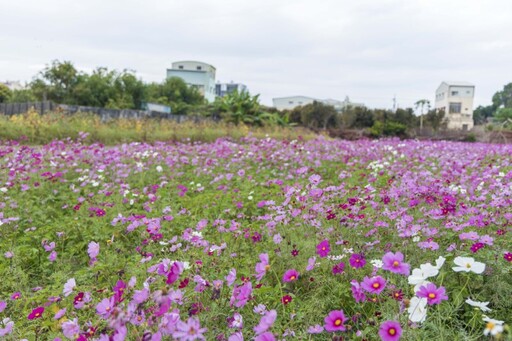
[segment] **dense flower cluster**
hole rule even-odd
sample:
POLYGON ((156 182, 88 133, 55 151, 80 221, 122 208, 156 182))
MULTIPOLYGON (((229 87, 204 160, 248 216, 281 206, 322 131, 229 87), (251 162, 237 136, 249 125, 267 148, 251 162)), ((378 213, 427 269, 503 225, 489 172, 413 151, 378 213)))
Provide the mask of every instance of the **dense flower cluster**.
POLYGON ((109 147, 69 139, 34 148, 13 141, 0 144, 0 268, 5 277, 0 292, 0 337, 19 339, 36 337, 47 340, 206 340, 379 339, 389 341, 429 338, 436 329, 446 338, 480 337, 506 335, 510 322, 509 305, 498 298, 510 289, 512 258, 511 242, 512 146, 390 140, 353 142, 321 139, 309 142, 248 138, 235 142, 224 138, 211 143, 135 143, 109 147), (445 313, 459 320, 429 329, 428 324, 444 321, 445 313))

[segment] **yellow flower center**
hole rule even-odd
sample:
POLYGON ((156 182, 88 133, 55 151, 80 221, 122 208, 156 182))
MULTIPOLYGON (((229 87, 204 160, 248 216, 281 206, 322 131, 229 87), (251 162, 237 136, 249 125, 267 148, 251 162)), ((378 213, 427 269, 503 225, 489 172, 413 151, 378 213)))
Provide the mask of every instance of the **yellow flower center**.
POLYGON ((38 311, 35 315, 36 318, 40 316, 41 315, 38 311))
POLYGON ((290 278, 290 280, 295 280, 296 278, 293 274, 290 278))
POLYGON ((270 269, 270 265, 266 264, 268 265, 265 265, 265 271, 268 271, 270 269))
POLYGON ((432 299, 436 298, 436 295, 434 293, 430 293, 429 292, 428 297, 432 299))
POLYGON ((471 264, 469 263, 467 263, 466 266, 466 268, 469 268, 467 269, 471 268, 471 264))
POLYGON ((396 330, 395 328, 391 328, 388 330, 388 334, 392 336, 394 336, 396 334, 396 330))
POLYGON ((376 289, 380 287, 380 284, 378 282, 375 282, 375 284, 374 282, 372 286, 374 286, 372 287, 376 289))
POLYGON ((399 266, 399 262, 398 261, 394 261, 392 265, 394 266, 392 267, 398 267, 399 266))
POLYGON ((340 319, 336 319, 334 323, 336 326, 340 326, 342 322, 342 320, 340 319))
POLYGON ((492 330, 495 326, 495 323, 491 322, 488 322, 486 326, 487 331, 488 330, 492 330))

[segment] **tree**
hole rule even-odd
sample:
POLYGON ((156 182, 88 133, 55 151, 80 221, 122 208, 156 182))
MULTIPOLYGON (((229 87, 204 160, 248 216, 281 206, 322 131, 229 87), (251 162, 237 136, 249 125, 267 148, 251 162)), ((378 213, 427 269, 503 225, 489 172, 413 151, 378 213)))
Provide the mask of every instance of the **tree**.
POLYGON ((260 110, 259 95, 251 96, 249 92, 245 91, 239 92, 235 91, 223 97, 216 100, 214 104, 223 118, 236 125, 241 123, 259 125, 264 125, 261 116, 263 112, 260 110))
POLYGON ((0 103, 8 101, 12 94, 12 91, 5 85, 1 83, 0 84, 0 103))
POLYGON ((477 125, 486 123, 488 118, 493 116, 495 113, 496 109, 493 105, 485 106, 485 107, 480 105, 474 110, 473 115, 474 124, 477 125))
POLYGON ((51 65, 46 67, 32 83, 31 87, 36 97, 42 100, 51 100, 59 103, 74 104, 76 103, 76 99, 74 96, 74 91, 76 87, 83 79, 82 75, 76 69, 71 62, 67 61, 61 62, 57 60, 54 60, 51 65))
POLYGON ((492 98, 493 105, 495 109, 502 107, 508 108, 512 108, 512 83, 508 83, 508 84, 504 86, 502 91, 499 91, 494 94, 492 98))
POLYGON ((494 117, 495 117, 495 120, 502 123, 503 122, 505 122, 512 118, 512 108, 510 108, 504 107, 506 108, 502 108, 498 109, 494 117))
POLYGON ((330 105, 327 105, 317 101, 313 101, 315 102, 306 105, 301 108, 301 122, 306 126, 312 128, 320 128, 325 129, 328 127, 334 127, 338 125, 338 114, 334 107, 330 105))
POLYGON ((180 78, 176 77, 172 77, 167 79, 161 84, 153 83, 146 85, 144 95, 147 102, 157 103, 159 104, 171 106, 174 113, 179 114, 187 114, 190 109, 194 106, 205 104, 205 100, 196 87, 190 87, 180 78))
POLYGON ((425 99, 420 99, 422 100, 418 100, 415 104, 416 110, 420 109, 420 130, 424 129, 423 128, 423 117, 424 109, 426 108, 428 112, 430 109, 430 101, 425 99))
POLYGON ((425 120, 428 125, 436 132, 442 127, 446 126, 445 114, 444 110, 433 109, 435 110, 430 110, 425 116, 425 120))

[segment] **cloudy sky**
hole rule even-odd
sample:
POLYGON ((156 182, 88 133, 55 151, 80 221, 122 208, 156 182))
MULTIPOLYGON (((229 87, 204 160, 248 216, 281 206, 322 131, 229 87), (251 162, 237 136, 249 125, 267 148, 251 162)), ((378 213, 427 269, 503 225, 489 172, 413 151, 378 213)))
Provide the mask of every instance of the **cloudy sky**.
POLYGON ((252 0, 34 0, 0 0, 0 80, 15 80, 28 81, 54 59, 72 61, 79 70, 88 71, 100 66, 121 70, 132 69, 146 82, 161 82, 172 62, 182 60, 200 60, 217 67, 217 80, 224 82, 234 81, 246 84, 252 94, 259 94, 263 103, 269 105, 274 97, 293 95, 340 99, 349 96, 352 101, 365 103, 369 107, 392 108, 394 95, 400 107, 412 106, 415 101, 425 98, 433 101, 435 90, 443 80, 467 81, 476 85, 475 105, 490 105, 492 95, 512 80, 512 0, 252 0))

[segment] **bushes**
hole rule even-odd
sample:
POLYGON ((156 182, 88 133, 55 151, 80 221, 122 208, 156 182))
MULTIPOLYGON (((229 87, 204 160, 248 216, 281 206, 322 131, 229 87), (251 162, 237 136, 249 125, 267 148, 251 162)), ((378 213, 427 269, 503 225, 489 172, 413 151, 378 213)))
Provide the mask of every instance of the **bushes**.
POLYGON ((404 124, 392 121, 388 121, 382 122, 380 121, 376 121, 373 126, 369 130, 371 137, 381 137, 386 136, 384 137, 394 136, 405 137, 407 128, 404 124))

